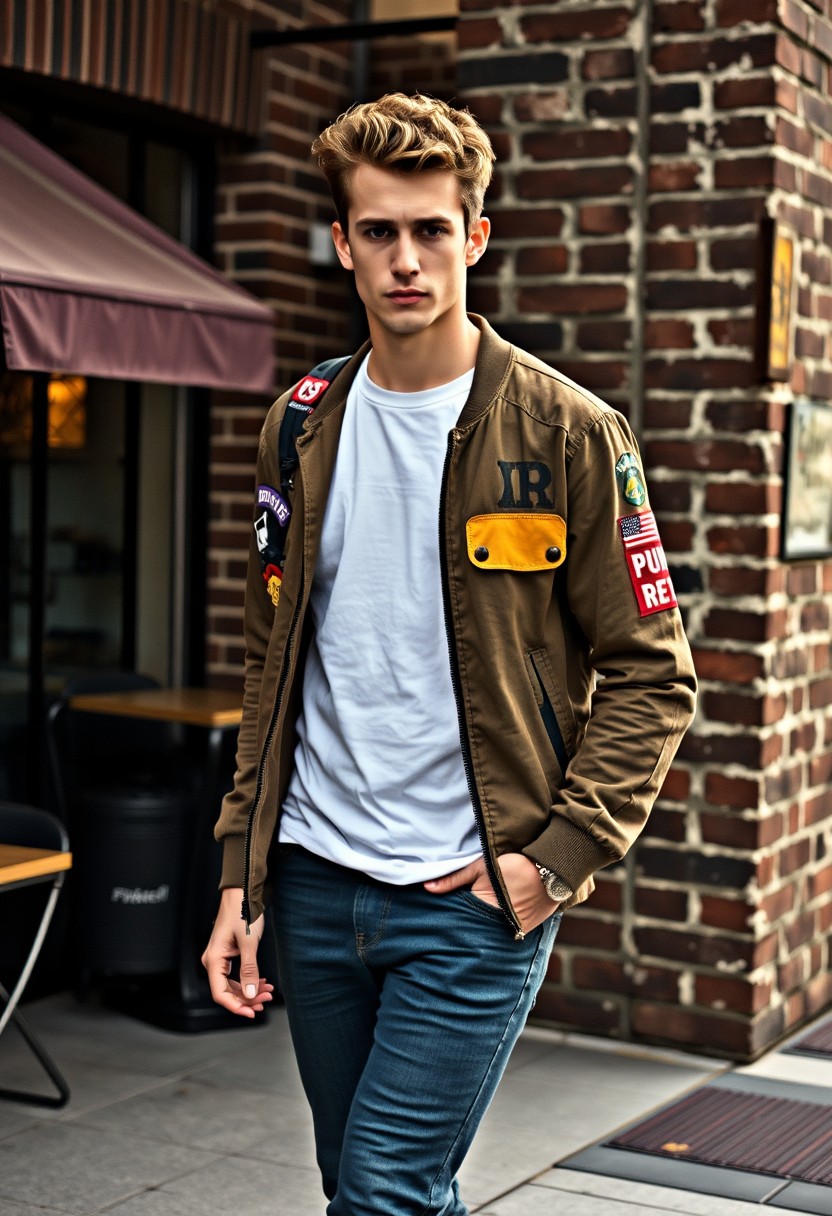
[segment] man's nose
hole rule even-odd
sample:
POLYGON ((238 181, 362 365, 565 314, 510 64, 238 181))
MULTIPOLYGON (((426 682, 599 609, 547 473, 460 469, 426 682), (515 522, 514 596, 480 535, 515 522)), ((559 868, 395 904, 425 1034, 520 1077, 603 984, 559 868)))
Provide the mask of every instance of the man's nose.
POLYGON ((415 243, 408 234, 401 234, 396 242, 393 250, 392 269, 394 274, 401 275, 412 275, 419 271, 419 262, 415 243))

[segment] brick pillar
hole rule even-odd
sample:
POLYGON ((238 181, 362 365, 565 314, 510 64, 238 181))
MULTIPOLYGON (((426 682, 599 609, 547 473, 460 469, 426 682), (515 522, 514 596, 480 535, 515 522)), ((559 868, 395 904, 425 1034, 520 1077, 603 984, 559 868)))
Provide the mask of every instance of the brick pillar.
MULTIPOLYGON (((341 268, 314 267, 307 253, 312 222, 332 223, 332 204, 326 185, 308 153, 317 133, 352 102, 352 69, 349 49, 337 44, 305 45, 262 51, 265 87, 263 124, 259 139, 248 149, 229 145, 219 160, 216 226, 217 263, 226 274, 272 306, 275 314, 276 374, 275 396, 321 360, 350 351, 349 287, 341 268)), ((258 436, 270 400, 216 393, 213 401, 210 499, 209 596, 207 611, 209 680, 213 686, 240 687, 242 680, 242 609, 252 508, 253 478, 258 436)), ((290 6, 277 0, 262 0, 255 6, 261 22, 277 26, 340 23, 351 19, 351 0, 299 0, 290 6)))
POLYGON ((641 70, 647 6, 640 2, 517 5, 461 0, 459 93, 491 131, 502 164, 488 209, 495 226, 494 246, 479 270, 472 299, 507 334, 642 421, 642 445, 651 493, 694 650, 702 687, 699 710, 644 835, 625 863, 604 873, 589 904, 567 916, 536 1013, 560 1025, 749 1058, 831 1001, 832 846, 832 678, 830 670, 831 563, 779 560, 785 430, 789 401, 800 392, 827 403, 832 397, 832 140, 832 9, 820 0, 656 0, 647 75, 641 70), (766 384, 755 354, 763 218, 781 218, 798 237, 795 358, 790 384, 766 384))

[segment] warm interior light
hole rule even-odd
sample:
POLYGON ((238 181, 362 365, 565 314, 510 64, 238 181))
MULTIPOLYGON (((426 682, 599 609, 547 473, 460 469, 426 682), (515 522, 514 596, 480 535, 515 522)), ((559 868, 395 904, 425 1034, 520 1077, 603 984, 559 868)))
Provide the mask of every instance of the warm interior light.
POLYGON ((85 378, 81 376, 53 374, 48 387, 48 442, 50 447, 63 448, 82 448, 86 440, 86 405, 87 383, 85 378))
MULTIPOLYGON (((86 443, 86 408, 87 380, 82 376, 53 373, 48 386, 48 443, 50 448, 81 449, 86 443)), ((32 433, 32 376, 7 371, 0 374, 0 444, 11 447, 30 444, 32 433)))

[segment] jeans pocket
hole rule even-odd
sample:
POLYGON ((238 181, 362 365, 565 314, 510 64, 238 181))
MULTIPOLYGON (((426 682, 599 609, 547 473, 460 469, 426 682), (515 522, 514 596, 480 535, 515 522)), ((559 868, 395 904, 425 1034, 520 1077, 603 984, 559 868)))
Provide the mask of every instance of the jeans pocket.
POLYGON ((487 919, 498 922, 505 926, 509 923, 505 913, 499 906, 489 903, 475 894, 471 888, 462 887, 454 890, 452 894, 457 896, 468 906, 487 919))

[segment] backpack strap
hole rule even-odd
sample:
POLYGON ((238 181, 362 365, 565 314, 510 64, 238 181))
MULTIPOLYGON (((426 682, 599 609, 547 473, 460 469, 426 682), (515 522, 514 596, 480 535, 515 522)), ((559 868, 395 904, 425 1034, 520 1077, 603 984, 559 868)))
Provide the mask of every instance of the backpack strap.
POLYGON ((351 355, 322 362, 317 365, 299 382, 290 399, 280 427, 278 445, 281 491, 284 495, 291 487, 290 483, 298 462, 295 445, 306 419, 314 410, 336 376, 349 360, 351 355))
POLYGON ((278 441, 280 488, 263 485, 257 487, 256 512, 254 525, 263 578, 267 593, 276 608, 278 603, 283 574, 286 540, 292 511, 288 499, 298 462, 296 442, 307 416, 313 411, 339 371, 346 365, 351 355, 319 363, 297 385, 289 401, 280 426, 278 441))

